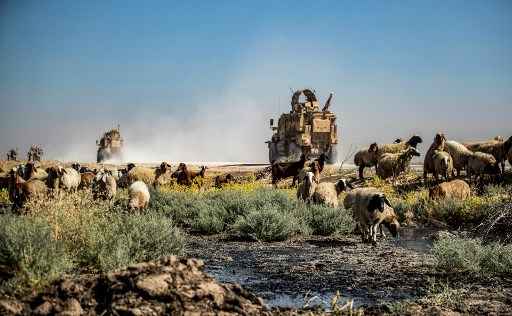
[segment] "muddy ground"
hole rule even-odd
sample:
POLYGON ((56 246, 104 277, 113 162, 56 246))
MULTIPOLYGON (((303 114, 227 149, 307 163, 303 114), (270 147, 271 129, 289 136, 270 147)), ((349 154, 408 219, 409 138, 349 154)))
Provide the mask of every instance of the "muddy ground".
POLYGON ((485 277, 473 276, 461 273, 448 274, 436 271, 435 260, 430 251, 432 241, 428 238, 435 232, 429 229, 408 229, 403 232, 400 242, 388 238, 374 247, 360 242, 360 238, 356 236, 338 238, 314 237, 283 242, 265 243, 257 242, 231 241, 225 236, 190 236, 186 249, 186 255, 206 260, 205 271, 220 281, 230 283, 238 283, 255 294, 262 297, 270 307, 300 307, 318 305, 328 308, 332 297, 338 290, 345 299, 353 299, 355 307, 362 307, 376 312, 391 311, 391 305, 401 302, 407 302, 425 308, 435 305, 432 299, 440 284, 448 284, 460 294, 461 299, 452 301, 438 301, 443 308, 463 313, 480 314, 512 314, 512 276, 485 277))

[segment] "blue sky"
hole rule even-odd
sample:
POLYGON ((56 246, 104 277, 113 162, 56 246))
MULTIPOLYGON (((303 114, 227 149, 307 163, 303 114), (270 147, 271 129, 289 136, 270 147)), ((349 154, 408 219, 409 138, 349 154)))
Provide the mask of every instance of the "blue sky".
POLYGON ((170 1, 3 1, 0 5, 0 152, 17 145, 24 153, 30 143, 42 143, 51 158, 94 160, 95 142, 102 130, 121 124, 132 160, 240 160, 263 161, 268 157, 264 142, 270 135, 267 119, 289 110, 290 89, 315 88, 322 102, 330 91, 335 91, 333 109, 338 113, 342 139, 341 150, 377 141, 383 143, 418 132, 429 144, 436 131, 444 131, 450 138, 462 140, 512 135, 512 1, 317 1, 190 1, 186 3, 170 1))

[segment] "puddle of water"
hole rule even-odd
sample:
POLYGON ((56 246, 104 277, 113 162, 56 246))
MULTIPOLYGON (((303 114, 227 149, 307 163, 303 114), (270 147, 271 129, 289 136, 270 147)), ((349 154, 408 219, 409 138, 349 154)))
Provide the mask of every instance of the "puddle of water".
POLYGON ((326 309, 330 309, 330 302, 335 293, 311 293, 307 295, 303 296, 299 295, 292 295, 280 293, 260 293, 264 299, 266 304, 270 307, 295 308, 320 307, 326 309))
POLYGON ((428 236, 438 230, 426 228, 403 228, 400 232, 400 238, 393 241, 394 244, 400 247, 415 251, 421 253, 429 253, 432 247, 432 241, 428 236))

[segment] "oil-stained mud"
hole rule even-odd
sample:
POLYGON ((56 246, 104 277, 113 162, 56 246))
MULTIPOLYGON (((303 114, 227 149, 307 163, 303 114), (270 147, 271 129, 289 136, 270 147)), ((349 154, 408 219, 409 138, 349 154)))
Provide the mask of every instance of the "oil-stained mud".
MULTIPOLYGON (((289 307, 302 308, 306 303, 310 306, 319 305, 328 308, 330 299, 338 290, 344 298, 354 299, 354 306, 374 308, 400 302, 415 302, 427 296, 434 280, 446 280, 453 288, 463 288, 470 287, 490 299, 498 299, 495 311, 499 312, 512 303, 512 278, 508 276, 485 278, 463 274, 446 274, 436 270, 434 257, 430 253, 432 242, 428 237, 434 233, 430 230, 410 229, 403 230, 401 240, 395 240, 389 237, 375 246, 362 244, 358 236, 337 238, 323 237, 314 237, 283 242, 266 243, 226 241, 223 236, 200 237, 196 236, 190 237, 186 252, 188 256, 204 259, 206 264, 205 271, 222 282, 238 283, 255 294, 264 298, 267 304, 273 307, 289 307)), ((493 309, 485 308, 479 312, 493 312, 493 309)), ((468 312, 468 307, 461 306, 461 312, 468 312)))

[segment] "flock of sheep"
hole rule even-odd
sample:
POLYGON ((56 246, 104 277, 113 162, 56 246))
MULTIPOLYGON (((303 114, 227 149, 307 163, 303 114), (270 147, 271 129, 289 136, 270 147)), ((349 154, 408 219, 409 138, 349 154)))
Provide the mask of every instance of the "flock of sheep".
MULTIPOLYGON (((109 200, 115 198, 118 187, 128 187, 130 209, 142 209, 148 206, 150 198, 149 186, 157 187, 174 181, 179 185, 191 186, 195 178, 200 177, 204 179, 207 167, 203 166, 199 171, 193 171, 183 162, 172 172, 170 164, 163 162, 156 168, 136 166, 130 162, 125 169, 107 169, 103 167, 98 170, 92 170, 75 163, 70 167, 54 166, 44 169, 40 167, 38 162, 29 162, 11 169, 8 179, 9 197, 16 207, 21 207, 27 200, 59 194, 60 190, 69 191, 91 188, 94 198, 109 200)), ((303 154, 297 162, 274 162, 271 166, 272 184, 276 185, 282 179, 293 177, 293 185, 298 181, 297 198, 306 203, 322 204, 336 208, 341 192, 348 191, 343 203, 346 209, 352 209, 354 218, 362 231, 363 241, 375 243, 378 229, 383 236, 382 225, 386 226, 393 236, 398 236, 399 223, 391 204, 384 193, 375 188, 369 187, 354 188, 348 180, 342 179, 334 183, 319 180, 329 157, 324 154, 309 162, 303 154)), ((465 170, 470 183, 481 179, 486 175, 497 177, 504 172, 504 163, 507 158, 512 165, 512 136, 505 141, 500 136, 488 141, 462 144, 453 140, 447 140, 443 133, 438 133, 425 155, 423 168, 424 182, 428 185, 428 175, 432 173, 436 184, 430 188, 430 198, 452 198, 465 199, 472 193, 469 184, 461 179, 449 179, 462 176, 461 170, 465 170), (439 176, 443 177, 445 182, 438 184, 439 176)), ((360 179, 364 179, 364 168, 375 167, 376 174, 384 179, 391 178, 395 179, 409 168, 412 158, 420 155, 416 146, 422 142, 421 137, 415 135, 405 142, 398 138, 393 144, 372 144, 366 149, 360 150, 354 157, 360 179)), ((224 174, 215 178, 216 187, 235 181, 232 174, 224 174)))
POLYGON ((150 198, 149 186, 157 186, 169 183, 172 179, 182 185, 190 186, 196 177, 204 177, 207 168, 203 167, 197 172, 189 170, 186 164, 181 163, 175 171, 171 173, 171 165, 163 161, 157 169, 134 165, 130 162, 125 169, 110 169, 102 168, 98 170, 80 166, 77 162, 70 167, 52 166, 45 169, 40 167, 38 162, 29 162, 15 167, 10 171, 6 183, 9 190, 9 197, 15 207, 22 207, 28 200, 57 195, 62 191, 71 192, 81 189, 92 189, 94 198, 112 200, 116 195, 118 187, 128 187, 130 209, 142 209, 148 206, 150 198))
MULTIPOLYGON (((389 201, 384 193, 373 187, 354 188, 345 178, 333 183, 319 181, 327 157, 323 155, 309 164, 303 154, 298 162, 273 162, 272 167, 272 182, 275 186, 279 180, 293 176, 293 184, 298 180, 297 198, 307 203, 314 203, 323 204, 333 207, 338 207, 338 198, 341 192, 349 190, 343 202, 345 209, 352 209, 354 218, 358 224, 362 233, 363 242, 376 242, 377 230, 383 235, 381 225, 385 225, 394 237, 398 236, 399 224, 395 213, 389 201)), ((447 140, 443 133, 438 133, 424 157, 423 175, 425 184, 428 185, 428 175, 433 174, 435 185, 430 188, 429 194, 432 199, 452 198, 459 199, 465 199, 471 195, 469 183, 461 179, 450 179, 455 177, 455 170, 458 178, 462 176, 461 171, 465 170, 470 183, 484 180, 483 176, 499 177, 505 170, 504 164, 506 159, 512 166, 512 136, 505 141, 501 136, 487 141, 462 144, 453 140, 447 140), (443 177, 446 182, 438 183, 439 175, 443 177)), ((420 156, 416 146, 422 142, 421 137, 415 135, 405 142, 398 138, 394 143, 381 145, 374 143, 367 148, 357 152, 354 157, 354 162, 358 168, 359 179, 364 179, 364 168, 369 167, 375 167, 377 175, 384 179, 395 178, 408 169, 413 158, 420 156)))

